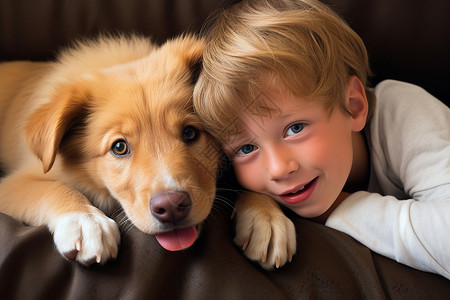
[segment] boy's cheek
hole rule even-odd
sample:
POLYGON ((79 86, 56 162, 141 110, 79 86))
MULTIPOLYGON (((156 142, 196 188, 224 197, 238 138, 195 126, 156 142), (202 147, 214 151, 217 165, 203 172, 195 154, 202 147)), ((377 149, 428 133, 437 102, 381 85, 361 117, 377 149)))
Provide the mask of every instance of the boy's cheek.
POLYGON ((243 166, 238 164, 233 164, 233 167, 235 175, 240 185, 245 188, 249 190, 251 190, 257 192, 261 191, 261 186, 262 184, 259 172, 253 168, 251 167, 253 166, 247 165, 243 166))

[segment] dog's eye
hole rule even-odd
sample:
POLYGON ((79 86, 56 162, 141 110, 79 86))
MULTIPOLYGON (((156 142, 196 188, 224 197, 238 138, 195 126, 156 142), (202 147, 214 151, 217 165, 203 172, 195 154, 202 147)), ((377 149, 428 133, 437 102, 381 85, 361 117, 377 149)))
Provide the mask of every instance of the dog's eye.
POLYGON ((188 126, 183 129, 183 139, 186 143, 190 143, 195 141, 198 137, 199 135, 199 131, 197 128, 190 126, 188 126))
POLYGON ((126 155, 130 153, 129 148, 129 147, 126 141, 122 140, 118 140, 114 142, 111 148, 112 153, 117 156, 122 156, 126 155))

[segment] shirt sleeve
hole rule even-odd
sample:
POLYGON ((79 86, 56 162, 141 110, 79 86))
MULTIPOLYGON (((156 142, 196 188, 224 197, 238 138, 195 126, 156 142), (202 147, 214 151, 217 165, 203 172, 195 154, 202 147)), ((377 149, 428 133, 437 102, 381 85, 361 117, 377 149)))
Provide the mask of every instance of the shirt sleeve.
POLYGON ((377 98, 377 110, 370 122, 370 149, 372 173, 377 177, 378 190, 362 191, 353 194, 337 207, 327 220, 326 225, 349 234, 374 251, 402 263, 417 269, 440 274, 450 279, 450 109, 418 86, 394 81, 387 81, 380 84, 375 90, 377 98))

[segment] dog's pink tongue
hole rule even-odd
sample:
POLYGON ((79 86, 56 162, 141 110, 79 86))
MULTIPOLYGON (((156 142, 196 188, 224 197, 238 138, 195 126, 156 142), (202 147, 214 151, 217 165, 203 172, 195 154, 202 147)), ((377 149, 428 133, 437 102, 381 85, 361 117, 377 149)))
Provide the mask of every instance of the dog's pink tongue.
POLYGON ((195 242, 197 235, 197 230, 194 226, 178 229, 167 232, 156 234, 156 238, 160 245, 167 250, 172 251, 177 251, 185 249, 191 246, 195 242))

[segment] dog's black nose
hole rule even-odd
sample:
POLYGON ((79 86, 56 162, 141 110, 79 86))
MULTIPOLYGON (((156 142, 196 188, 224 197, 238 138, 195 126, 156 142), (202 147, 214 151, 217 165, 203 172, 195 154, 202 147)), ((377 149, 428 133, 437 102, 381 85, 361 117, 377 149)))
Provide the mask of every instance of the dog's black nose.
POLYGON ((161 193, 155 196, 151 197, 150 202, 150 209, 152 214, 160 221, 164 223, 176 223, 186 218, 190 210, 191 206, 191 201, 189 196, 187 192, 181 191, 174 192, 167 192, 161 193))

